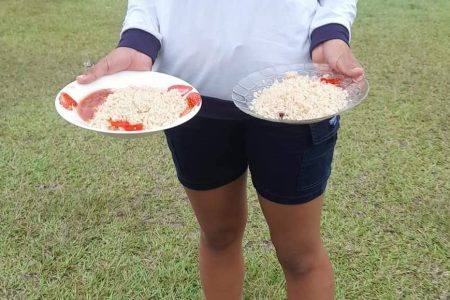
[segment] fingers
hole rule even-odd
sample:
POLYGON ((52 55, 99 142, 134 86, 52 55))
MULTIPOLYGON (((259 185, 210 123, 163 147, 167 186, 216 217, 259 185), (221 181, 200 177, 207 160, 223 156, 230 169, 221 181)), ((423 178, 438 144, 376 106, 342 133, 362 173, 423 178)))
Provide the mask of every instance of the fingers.
POLYGON ((350 49, 349 49, 343 53, 338 59, 336 63, 336 67, 339 72, 345 75, 350 77, 355 81, 361 81, 364 77, 364 70, 356 58, 355 58, 350 49))
POLYGON ((363 80, 365 76, 364 69, 360 67, 355 67, 349 71, 349 75, 348 76, 352 78, 355 82, 358 82, 363 80))
POLYGON ((342 74, 352 78, 355 81, 360 81, 364 79, 365 73, 363 68, 353 54, 351 49, 344 41, 340 40, 334 39, 325 42, 314 49, 312 55, 313 62, 318 63, 326 63, 334 70, 342 74))
POLYGON ((126 70, 139 71, 150 71, 152 67, 152 59, 148 56, 131 48, 119 47, 112 51, 106 56, 103 58, 85 73, 76 78, 77 82, 81 84, 85 84, 90 83, 103 76, 126 70))
POLYGON ((108 56, 107 56, 103 58, 96 64, 91 68, 84 74, 81 75, 76 78, 77 82, 84 84, 90 83, 103 76, 109 74, 110 70, 110 64, 108 60, 108 56))

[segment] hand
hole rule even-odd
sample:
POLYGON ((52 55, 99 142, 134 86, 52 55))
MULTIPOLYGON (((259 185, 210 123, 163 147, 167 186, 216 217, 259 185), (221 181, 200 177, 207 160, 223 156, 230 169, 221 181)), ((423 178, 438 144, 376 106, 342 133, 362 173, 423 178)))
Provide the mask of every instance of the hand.
POLYGON ((325 42, 316 47, 312 52, 312 59, 314 63, 323 63, 327 64, 335 71, 350 77, 355 81, 359 81, 363 80, 364 76, 364 70, 358 61, 353 54, 350 48, 344 41, 338 39, 334 39, 325 42))
POLYGON ((85 84, 90 83, 103 76, 126 70, 135 71, 151 71, 152 67, 152 59, 148 56, 138 51, 131 48, 119 47, 110 52, 109 54, 104 57, 84 74, 77 77, 76 79, 78 83, 85 84))

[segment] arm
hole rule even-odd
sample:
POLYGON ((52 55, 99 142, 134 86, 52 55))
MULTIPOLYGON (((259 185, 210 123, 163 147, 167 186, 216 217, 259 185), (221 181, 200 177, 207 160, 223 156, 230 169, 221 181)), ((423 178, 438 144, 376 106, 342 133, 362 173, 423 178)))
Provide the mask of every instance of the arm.
POLYGON ((357 0, 319 0, 319 6, 313 19, 310 30, 311 42, 311 50, 321 43, 333 39, 339 39, 349 43, 350 37, 351 27, 355 19, 357 10, 356 6, 357 0))
POLYGON ((161 46, 161 36, 159 32, 159 24, 156 12, 155 0, 129 0, 127 14, 124 22, 118 47, 101 59, 90 69, 84 74, 77 77, 78 82, 84 84, 90 83, 103 76, 126 70, 141 71, 147 71, 151 70, 154 61, 161 46))
POLYGON ((134 49, 151 57, 154 62, 161 45, 162 37, 159 31, 159 23, 156 10, 155 0, 129 0, 127 12, 124 22, 118 47, 126 47, 134 49))

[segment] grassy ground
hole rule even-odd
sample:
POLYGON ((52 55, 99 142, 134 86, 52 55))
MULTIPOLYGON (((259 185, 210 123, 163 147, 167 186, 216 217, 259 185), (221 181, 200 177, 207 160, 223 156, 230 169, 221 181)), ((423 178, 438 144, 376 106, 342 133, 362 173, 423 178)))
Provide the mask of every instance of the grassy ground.
MULTIPOLYGON (((196 268, 197 229, 191 210, 177 182, 163 136, 158 134, 140 140, 117 140, 96 135, 68 125, 57 116, 53 107, 53 97, 59 89, 81 71, 84 59, 96 60, 115 45, 126 5, 124 0, 71 1, 67 0, 17 1, 0 1, 0 298, 9 299, 199 299, 201 294, 196 268)), ((417 0, 360 1, 359 18, 354 27, 353 47, 367 69, 372 90, 369 100, 351 113, 345 114, 323 216, 323 233, 336 273, 338 299, 450 299, 450 293, 449 142, 449 74, 450 23, 448 16, 450 2, 443 0, 428 2, 417 0)), ((283 281, 259 207, 251 190, 249 222, 245 239, 246 270, 245 299, 284 299, 283 281)))

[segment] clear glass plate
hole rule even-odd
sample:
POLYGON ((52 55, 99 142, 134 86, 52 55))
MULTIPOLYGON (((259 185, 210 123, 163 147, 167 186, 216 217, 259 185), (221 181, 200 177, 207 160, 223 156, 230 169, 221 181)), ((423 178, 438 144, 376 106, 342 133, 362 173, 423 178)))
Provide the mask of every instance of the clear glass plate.
POLYGON ((355 82, 350 78, 334 73, 328 65, 308 63, 299 64, 276 66, 265 69, 261 71, 255 72, 242 79, 233 89, 232 99, 236 106, 244 112, 254 117, 270 121, 283 123, 306 124, 318 122, 340 114, 353 108, 360 104, 367 96, 369 91, 369 85, 366 79, 359 82, 355 82), (292 71, 296 72, 301 75, 322 77, 323 76, 328 76, 332 78, 339 78, 342 80, 339 85, 348 92, 348 104, 342 109, 331 115, 325 115, 318 118, 294 120, 269 118, 258 114, 249 107, 255 98, 255 93, 273 85, 276 81, 281 80, 286 73, 292 71))
MULTIPOLYGON (((124 71, 111 75, 105 76, 89 84, 80 84, 75 81, 70 83, 58 92, 55 99, 55 106, 56 110, 61 117, 70 123, 81 128, 93 131, 102 134, 118 137, 130 138, 143 136, 174 127, 182 124, 188 121, 198 113, 201 107, 201 102, 195 106, 185 115, 179 118, 173 123, 167 126, 136 131, 108 130, 101 129, 90 126, 89 123, 80 118, 76 109, 70 110, 66 109, 60 104, 59 99, 61 93, 65 92, 71 96, 77 103, 91 93, 103 89, 113 89, 124 88, 130 86, 147 86, 164 89, 174 85, 182 85, 191 86, 190 84, 176 77, 161 73, 150 71, 124 71)), ((195 92, 199 92, 194 88, 188 93, 195 92)))

